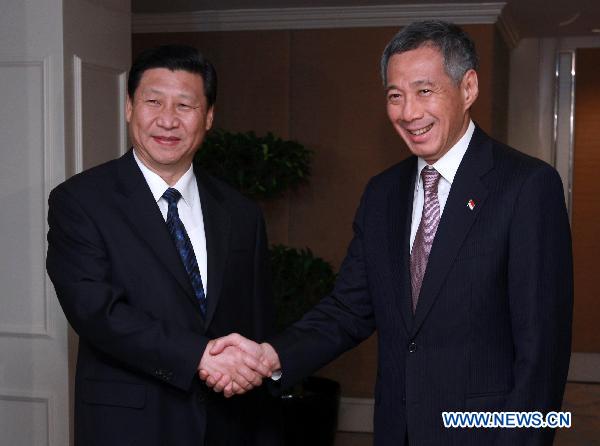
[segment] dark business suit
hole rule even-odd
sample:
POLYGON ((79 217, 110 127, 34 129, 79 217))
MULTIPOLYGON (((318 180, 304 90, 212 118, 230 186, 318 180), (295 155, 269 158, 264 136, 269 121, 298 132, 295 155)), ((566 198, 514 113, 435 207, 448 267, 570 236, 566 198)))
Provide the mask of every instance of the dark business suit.
POLYGON ((550 166, 490 139, 477 127, 452 185, 432 247, 415 316, 411 309, 411 285, 409 271, 409 245, 417 159, 413 156, 373 178, 365 190, 354 223, 354 235, 333 293, 290 329, 271 340, 281 360, 285 385, 315 370, 378 330, 378 367, 375 394, 374 444, 400 446, 408 436, 409 445, 551 445, 552 431, 538 429, 443 429, 441 411, 547 411, 560 409, 569 361, 572 305, 572 267, 570 233, 560 178, 550 166), (466 205, 471 198, 476 203, 472 210, 466 205))
POLYGON ((229 400, 207 389, 197 375, 197 367, 209 339, 236 331, 255 339, 263 339, 271 329, 271 309, 264 224, 259 207, 194 165, 201 201, 206 237, 208 264, 207 314, 204 321, 189 279, 152 194, 130 151, 125 156, 75 176, 56 188, 50 195, 47 268, 66 316, 80 337, 75 390, 75 443, 82 446, 105 445, 277 445, 277 422, 270 409, 273 402, 260 388, 243 397, 229 400))

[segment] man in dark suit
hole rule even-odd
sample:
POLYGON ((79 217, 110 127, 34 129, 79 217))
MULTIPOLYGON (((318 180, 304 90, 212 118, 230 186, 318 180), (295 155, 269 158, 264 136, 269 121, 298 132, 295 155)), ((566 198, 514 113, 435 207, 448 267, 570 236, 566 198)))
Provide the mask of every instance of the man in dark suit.
POLYGON ((75 386, 75 444, 84 446, 153 445, 278 445, 277 417, 269 409, 273 403, 262 387, 251 392, 238 401, 228 400, 207 388, 197 375, 201 367, 216 376, 227 376, 247 391, 261 383, 261 374, 268 376, 270 371, 236 347, 217 356, 207 354, 213 339, 236 330, 258 341, 270 334, 272 312, 269 287, 265 230, 262 215, 257 206, 220 181, 210 177, 192 160, 212 124, 217 82, 213 67, 195 48, 171 45, 147 50, 136 59, 129 74, 126 113, 133 149, 121 158, 76 175, 53 190, 49 199, 49 221, 47 269, 67 318, 80 337, 75 386))
MULTIPOLYGON (((217 353, 224 345, 237 345, 283 373, 283 386, 311 373, 378 330, 378 367, 375 394, 374 436, 376 445, 550 445, 553 429, 515 428, 445 428, 441 419, 443 411, 559 411, 569 365, 572 309, 572 266, 570 232, 560 177, 552 167, 491 139, 471 121, 469 109, 478 96, 477 58, 472 40, 458 27, 438 20, 410 24, 392 39, 383 53, 382 68, 389 119, 414 155, 373 178, 366 188, 354 221, 354 234, 333 293, 282 334, 259 346, 235 334, 217 342, 211 353, 217 353)), ((225 380, 203 376, 212 387, 243 392, 225 380)))

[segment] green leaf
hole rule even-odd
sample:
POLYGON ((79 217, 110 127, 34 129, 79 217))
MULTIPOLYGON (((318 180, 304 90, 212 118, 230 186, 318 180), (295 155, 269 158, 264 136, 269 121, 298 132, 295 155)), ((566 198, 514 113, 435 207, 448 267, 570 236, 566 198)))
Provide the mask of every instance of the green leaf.
POLYGON ((309 179, 313 152, 295 141, 283 140, 275 136, 270 132, 261 138, 251 131, 244 133, 234 133, 219 129, 209 132, 202 146, 195 155, 196 160, 212 175, 221 179, 251 198, 260 200, 280 197, 288 188, 293 188, 309 179))
POLYGON ((273 291, 277 314, 277 328, 281 330, 301 318, 303 314, 311 308, 322 298, 330 293, 333 289, 336 276, 330 264, 321 258, 314 255, 311 250, 307 248, 299 250, 282 245, 273 245, 270 249, 273 291))

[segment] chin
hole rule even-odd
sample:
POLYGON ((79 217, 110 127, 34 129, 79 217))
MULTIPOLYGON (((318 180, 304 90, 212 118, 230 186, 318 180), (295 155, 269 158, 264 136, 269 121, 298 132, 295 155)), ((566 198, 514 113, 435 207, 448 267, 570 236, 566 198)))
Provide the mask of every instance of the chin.
POLYGON ((420 147, 410 147, 409 145, 409 151, 410 149, 411 153, 418 157, 425 159, 426 159, 430 158, 432 154, 429 150, 424 149, 420 147))

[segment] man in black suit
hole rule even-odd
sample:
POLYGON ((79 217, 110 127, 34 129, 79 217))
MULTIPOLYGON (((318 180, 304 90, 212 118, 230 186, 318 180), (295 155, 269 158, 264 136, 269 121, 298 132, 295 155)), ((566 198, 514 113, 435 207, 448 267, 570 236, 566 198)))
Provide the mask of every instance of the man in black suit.
MULTIPOLYGON (((235 334, 217 342, 211 353, 218 353, 224 345, 237 345, 283 373, 283 386, 311 373, 378 330, 378 367, 375 394, 374 436, 376 445, 551 445, 553 429, 517 428, 445 428, 441 419, 443 411, 551 411, 560 409, 570 357, 572 306, 572 266, 570 232, 561 181, 554 168, 492 139, 471 121, 470 108, 478 96, 477 58, 472 40, 458 27, 438 20, 410 24, 394 37, 383 52, 382 69, 389 120, 414 155, 373 178, 367 185, 354 221, 354 234, 333 293, 287 330, 259 346, 235 334)), ((202 374, 211 387, 242 392, 235 384, 202 374)))
POLYGON ((75 391, 75 444, 84 446, 101 445, 278 445, 277 417, 269 410, 273 402, 263 389, 256 389, 236 402, 213 392, 198 378, 199 369, 235 380, 238 387, 249 390, 261 383, 261 374, 268 376, 270 371, 235 346, 217 356, 207 354, 214 338, 236 331, 259 341, 271 333, 272 308, 270 299, 265 230, 262 215, 257 206, 195 165, 192 160, 213 120, 217 81, 213 67, 195 48, 171 45, 147 50, 136 59, 129 74, 126 113, 133 149, 120 158, 76 175, 53 190, 49 199, 49 223, 47 268, 63 310, 79 338, 75 391))

